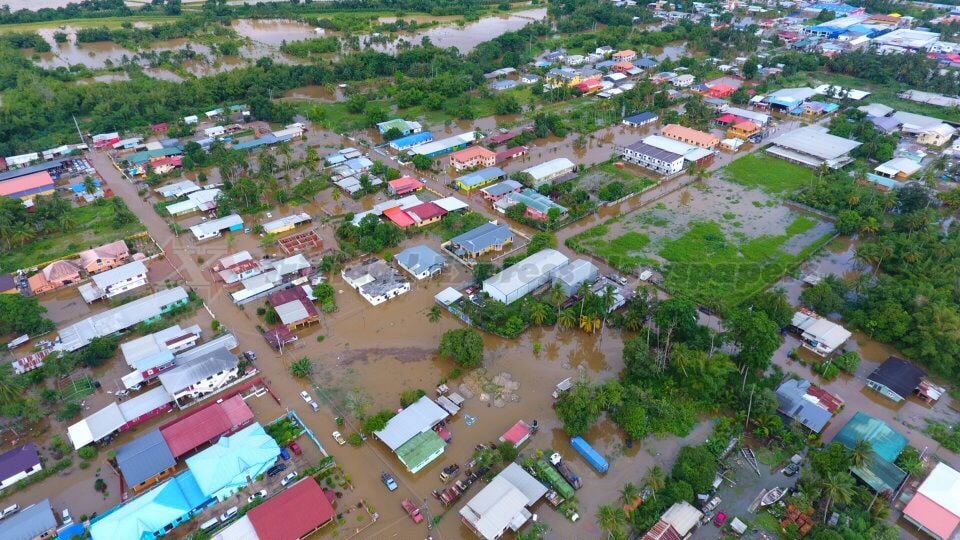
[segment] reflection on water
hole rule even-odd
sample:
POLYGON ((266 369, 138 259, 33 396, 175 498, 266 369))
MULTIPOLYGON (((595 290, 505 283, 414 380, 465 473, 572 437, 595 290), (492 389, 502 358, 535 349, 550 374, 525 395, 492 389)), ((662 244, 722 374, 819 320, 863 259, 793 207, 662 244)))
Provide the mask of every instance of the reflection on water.
MULTIPOLYGON (((479 44, 488 41, 505 33, 517 30, 532 22, 546 19, 546 9, 541 8, 482 18, 478 21, 461 26, 446 25, 411 34, 401 33, 399 38, 388 43, 376 43, 369 46, 374 49, 385 52, 395 52, 399 39, 419 46, 423 38, 427 38, 435 45, 442 48, 454 47, 463 53, 469 52, 479 44)), ((360 38, 362 44, 368 42, 372 36, 363 34, 360 38)))

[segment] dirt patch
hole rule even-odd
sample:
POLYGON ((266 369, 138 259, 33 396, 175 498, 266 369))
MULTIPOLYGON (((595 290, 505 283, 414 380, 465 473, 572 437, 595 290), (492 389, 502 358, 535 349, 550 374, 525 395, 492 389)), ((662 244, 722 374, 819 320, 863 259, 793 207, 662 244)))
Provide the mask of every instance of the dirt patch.
POLYGON ((408 347, 395 347, 391 348, 371 348, 351 350, 344 351, 337 355, 337 364, 342 366, 349 365, 355 362, 361 361, 365 362, 378 359, 386 356, 394 358, 403 363, 415 362, 432 358, 436 353, 435 349, 408 347))

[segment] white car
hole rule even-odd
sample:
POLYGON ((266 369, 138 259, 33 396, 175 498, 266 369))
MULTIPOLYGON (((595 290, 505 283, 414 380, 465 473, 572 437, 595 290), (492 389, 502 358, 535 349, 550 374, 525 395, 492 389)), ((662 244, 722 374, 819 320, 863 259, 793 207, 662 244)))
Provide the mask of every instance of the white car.
POLYGON ((69 510, 65 508, 62 512, 61 516, 62 518, 62 523, 64 526, 73 524, 73 520, 69 510))
POLYGON ((260 490, 260 491, 254 493, 248 497, 247 501, 250 503, 254 502, 256 500, 266 497, 268 491, 264 490, 260 490))
POLYGON ((336 441, 339 445, 343 445, 347 442, 346 440, 339 431, 333 431, 332 436, 336 441))
POLYGON ((284 477, 281 482, 281 485, 285 487, 286 486, 291 483, 298 477, 298 474, 295 470, 284 477))
POLYGON ((0 513, 0 520, 14 513, 19 512, 20 508, 19 504, 13 504, 3 509, 0 513))
POLYGON ((310 405, 314 412, 319 412, 320 408, 319 404, 316 402, 311 400, 310 405))
POLYGON ((307 403, 309 404, 312 400, 312 399, 308 392, 304 391, 301 391, 300 394, 301 398, 307 403))
POLYGON ((229 521, 232 518, 238 513, 238 507, 235 506, 228 509, 225 513, 220 516, 220 521, 223 522, 229 521))
POLYGON ((647 281, 653 276, 653 272, 651 270, 647 269, 642 271, 639 276, 640 281, 647 281))

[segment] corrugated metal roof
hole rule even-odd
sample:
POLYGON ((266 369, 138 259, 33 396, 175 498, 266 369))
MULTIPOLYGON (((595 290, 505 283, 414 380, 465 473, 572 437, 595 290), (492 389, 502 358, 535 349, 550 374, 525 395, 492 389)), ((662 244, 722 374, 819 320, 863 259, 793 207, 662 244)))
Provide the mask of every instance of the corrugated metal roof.
POLYGON ((236 395, 219 403, 212 403, 159 429, 174 456, 178 457, 223 434, 252 420, 254 415, 240 395, 236 395))
POLYGON ((57 521, 52 509, 49 499, 45 499, 22 510, 0 522, 0 538, 7 540, 32 540, 57 527, 57 521))
POLYGON ((117 448, 116 453, 117 464, 121 471, 128 486, 135 486, 174 466, 176 462, 170 450, 159 429, 155 429, 117 448))
POLYGON ((389 421, 383 430, 375 432, 376 436, 392 450, 396 450, 405 443, 419 433, 429 430, 440 421, 449 416, 447 412, 428 397, 424 396, 400 412, 389 421))
POLYGON ((239 362, 237 356, 230 352, 227 348, 223 347, 209 352, 198 358, 187 360, 178 356, 176 360, 177 366, 159 374, 158 377, 162 385, 170 395, 174 395, 207 378, 218 373, 235 369, 239 362))
POLYGON ((336 517, 336 512, 323 490, 313 477, 307 477, 249 511, 247 515, 256 531, 258 540, 288 540, 302 538, 312 531, 336 517))
POLYGON ((41 463, 36 447, 33 443, 28 443, 24 445, 6 452, 0 455, 0 480, 5 480, 30 469, 41 463))
POLYGON ((221 437, 216 444, 187 459, 186 462, 202 493, 210 498, 226 488, 245 486, 272 465, 280 455, 280 449, 276 442, 258 422, 232 435, 221 437))

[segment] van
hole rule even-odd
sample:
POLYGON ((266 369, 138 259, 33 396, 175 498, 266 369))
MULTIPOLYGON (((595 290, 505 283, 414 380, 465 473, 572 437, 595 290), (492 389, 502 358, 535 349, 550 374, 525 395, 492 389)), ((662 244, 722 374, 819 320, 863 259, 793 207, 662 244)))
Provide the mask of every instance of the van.
POLYGON ((215 517, 203 523, 199 527, 201 531, 208 531, 214 528, 219 524, 219 520, 215 517))

